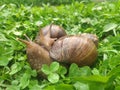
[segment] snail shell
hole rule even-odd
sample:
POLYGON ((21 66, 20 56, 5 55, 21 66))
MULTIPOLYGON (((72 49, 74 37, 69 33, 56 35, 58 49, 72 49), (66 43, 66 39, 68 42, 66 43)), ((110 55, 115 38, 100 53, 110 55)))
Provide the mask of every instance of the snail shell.
POLYGON ((65 36, 59 39, 55 42, 54 43, 51 49, 50 50, 50 56, 51 58, 60 62, 64 62, 69 64, 74 63, 78 64, 80 66, 88 65, 92 65, 95 61, 97 56, 97 50, 96 46, 92 40, 87 37, 79 35, 80 36, 75 35, 73 36, 65 36))
POLYGON ((57 25, 53 24, 49 25, 48 25, 42 28, 38 33, 38 34, 35 39, 35 42, 39 44, 41 42, 39 41, 41 36, 40 37, 41 34, 41 30, 43 34, 43 36, 45 36, 49 33, 50 34, 50 38, 57 38, 57 39, 61 37, 66 35, 66 34, 65 30, 61 27, 57 25))
POLYGON ((41 29, 35 39, 35 43, 39 44, 41 46, 47 50, 51 50, 50 49, 52 45, 55 41, 56 40, 61 37, 66 35, 66 33, 63 28, 57 25, 51 24, 52 25, 48 25, 41 29))
POLYGON ((88 38, 92 40, 96 46, 97 48, 98 46, 98 39, 97 35, 93 34, 85 33, 83 33, 79 36, 83 36, 88 38))

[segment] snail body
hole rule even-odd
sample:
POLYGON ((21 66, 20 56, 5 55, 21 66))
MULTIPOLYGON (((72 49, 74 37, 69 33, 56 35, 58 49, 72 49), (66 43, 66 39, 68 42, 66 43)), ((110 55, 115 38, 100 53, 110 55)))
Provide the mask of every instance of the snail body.
POLYGON ((18 40, 26 44, 26 52, 28 60, 28 61, 33 69, 39 70, 42 66, 44 64, 48 64, 49 65, 52 61, 52 60, 49 55, 49 52, 37 44, 29 40, 30 41, 19 39, 18 40))

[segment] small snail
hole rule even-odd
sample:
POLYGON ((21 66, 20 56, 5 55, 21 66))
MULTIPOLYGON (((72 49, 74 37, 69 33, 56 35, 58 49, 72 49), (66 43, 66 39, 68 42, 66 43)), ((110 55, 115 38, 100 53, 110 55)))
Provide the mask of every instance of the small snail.
MULTIPOLYGON (((51 29, 47 28, 48 29, 43 29, 39 32, 39 34, 36 39, 38 39, 39 43, 35 41, 36 42, 31 41, 27 36, 25 37, 29 40, 28 41, 20 39, 19 40, 24 43, 25 43, 27 47, 26 51, 28 59, 28 61, 33 69, 40 69, 43 64, 48 64, 48 66, 51 62, 56 61, 63 63, 65 63, 64 62, 68 64, 75 63, 79 65, 80 66, 88 65, 92 65, 95 61, 97 57, 97 47, 98 39, 96 35, 90 34, 86 34, 84 33, 80 35, 66 35, 66 33, 65 33, 60 37, 58 38, 55 34, 55 37, 50 36, 52 35, 51 29), (46 34, 44 33, 42 33, 45 32, 47 32, 46 34), (48 30, 46 31, 45 31, 44 30, 48 30), (57 37, 57 41, 56 39, 57 37), (40 38, 40 42, 39 40, 40 38)), ((53 29, 57 31, 57 33, 62 32, 60 31, 62 30, 58 31, 55 29, 53 29)), ((63 29, 62 31, 64 32, 63 29)))
POLYGON ((48 25, 42 28, 39 32, 35 39, 35 42, 40 45, 43 46, 45 47, 43 48, 47 48, 45 49, 49 50, 55 40, 59 39, 61 37, 66 35, 66 33, 63 28, 59 26, 54 24, 49 24, 51 25, 48 25))

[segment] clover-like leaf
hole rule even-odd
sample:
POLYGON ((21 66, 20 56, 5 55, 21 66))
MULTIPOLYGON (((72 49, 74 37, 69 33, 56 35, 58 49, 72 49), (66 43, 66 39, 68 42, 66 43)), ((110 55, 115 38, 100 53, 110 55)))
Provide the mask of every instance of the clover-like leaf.
POLYGON ((41 69, 43 73, 47 75, 51 73, 51 72, 48 65, 44 64, 44 66, 43 64, 41 69))
POLYGON ((50 66, 50 71, 53 72, 57 71, 59 68, 59 63, 57 62, 52 62, 50 66))
POLYGON ((70 77, 79 76, 80 75, 79 70, 78 64, 77 66, 74 62, 73 65, 72 63, 69 69, 69 75, 70 77))
POLYGON ((89 85, 84 83, 78 82, 77 82, 72 86, 74 86, 76 90, 89 90, 89 85))
POLYGON ((52 73, 48 76, 48 80, 52 83, 57 83, 59 80, 59 75, 56 73, 52 73))

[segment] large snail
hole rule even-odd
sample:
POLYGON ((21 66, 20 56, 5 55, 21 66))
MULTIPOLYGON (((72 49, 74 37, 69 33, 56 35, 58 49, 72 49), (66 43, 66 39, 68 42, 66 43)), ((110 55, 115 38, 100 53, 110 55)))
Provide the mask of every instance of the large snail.
MULTIPOLYGON (((35 42, 32 41, 26 36, 28 38, 28 42, 27 40, 18 39, 21 41, 26 44, 27 48, 26 51, 28 59, 28 61, 33 69, 37 69, 37 70, 41 68, 43 64, 48 64, 48 66, 51 62, 56 61, 69 64, 74 63, 78 64, 80 66, 88 65, 92 65, 95 61, 97 56, 97 47, 98 39, 96 35, 90 34, 84 34, 86 33, 79 35, 66 35, 65 31, 63 30, 55 29, 59 37, 59 33, 64 33, 58 39, 57 35, 54 36, 56 37, 50 37, 52 36, 51 31, 53 29, 49 30, 46 29, 43 29, 40 31, 38 36, 36 37, 35 42), (46 32, 46 34, 43 32, 45 32, 44 30, 47 30, 46 32), (40 38, 40 42, 39 40, 40 38), (39 42, 36 42, 37 41, 39 42)), ((53 27, 52 26, 48 26, 51 28, 53 27)), ((52 35, 57 34, 55 33, 52 35)))

